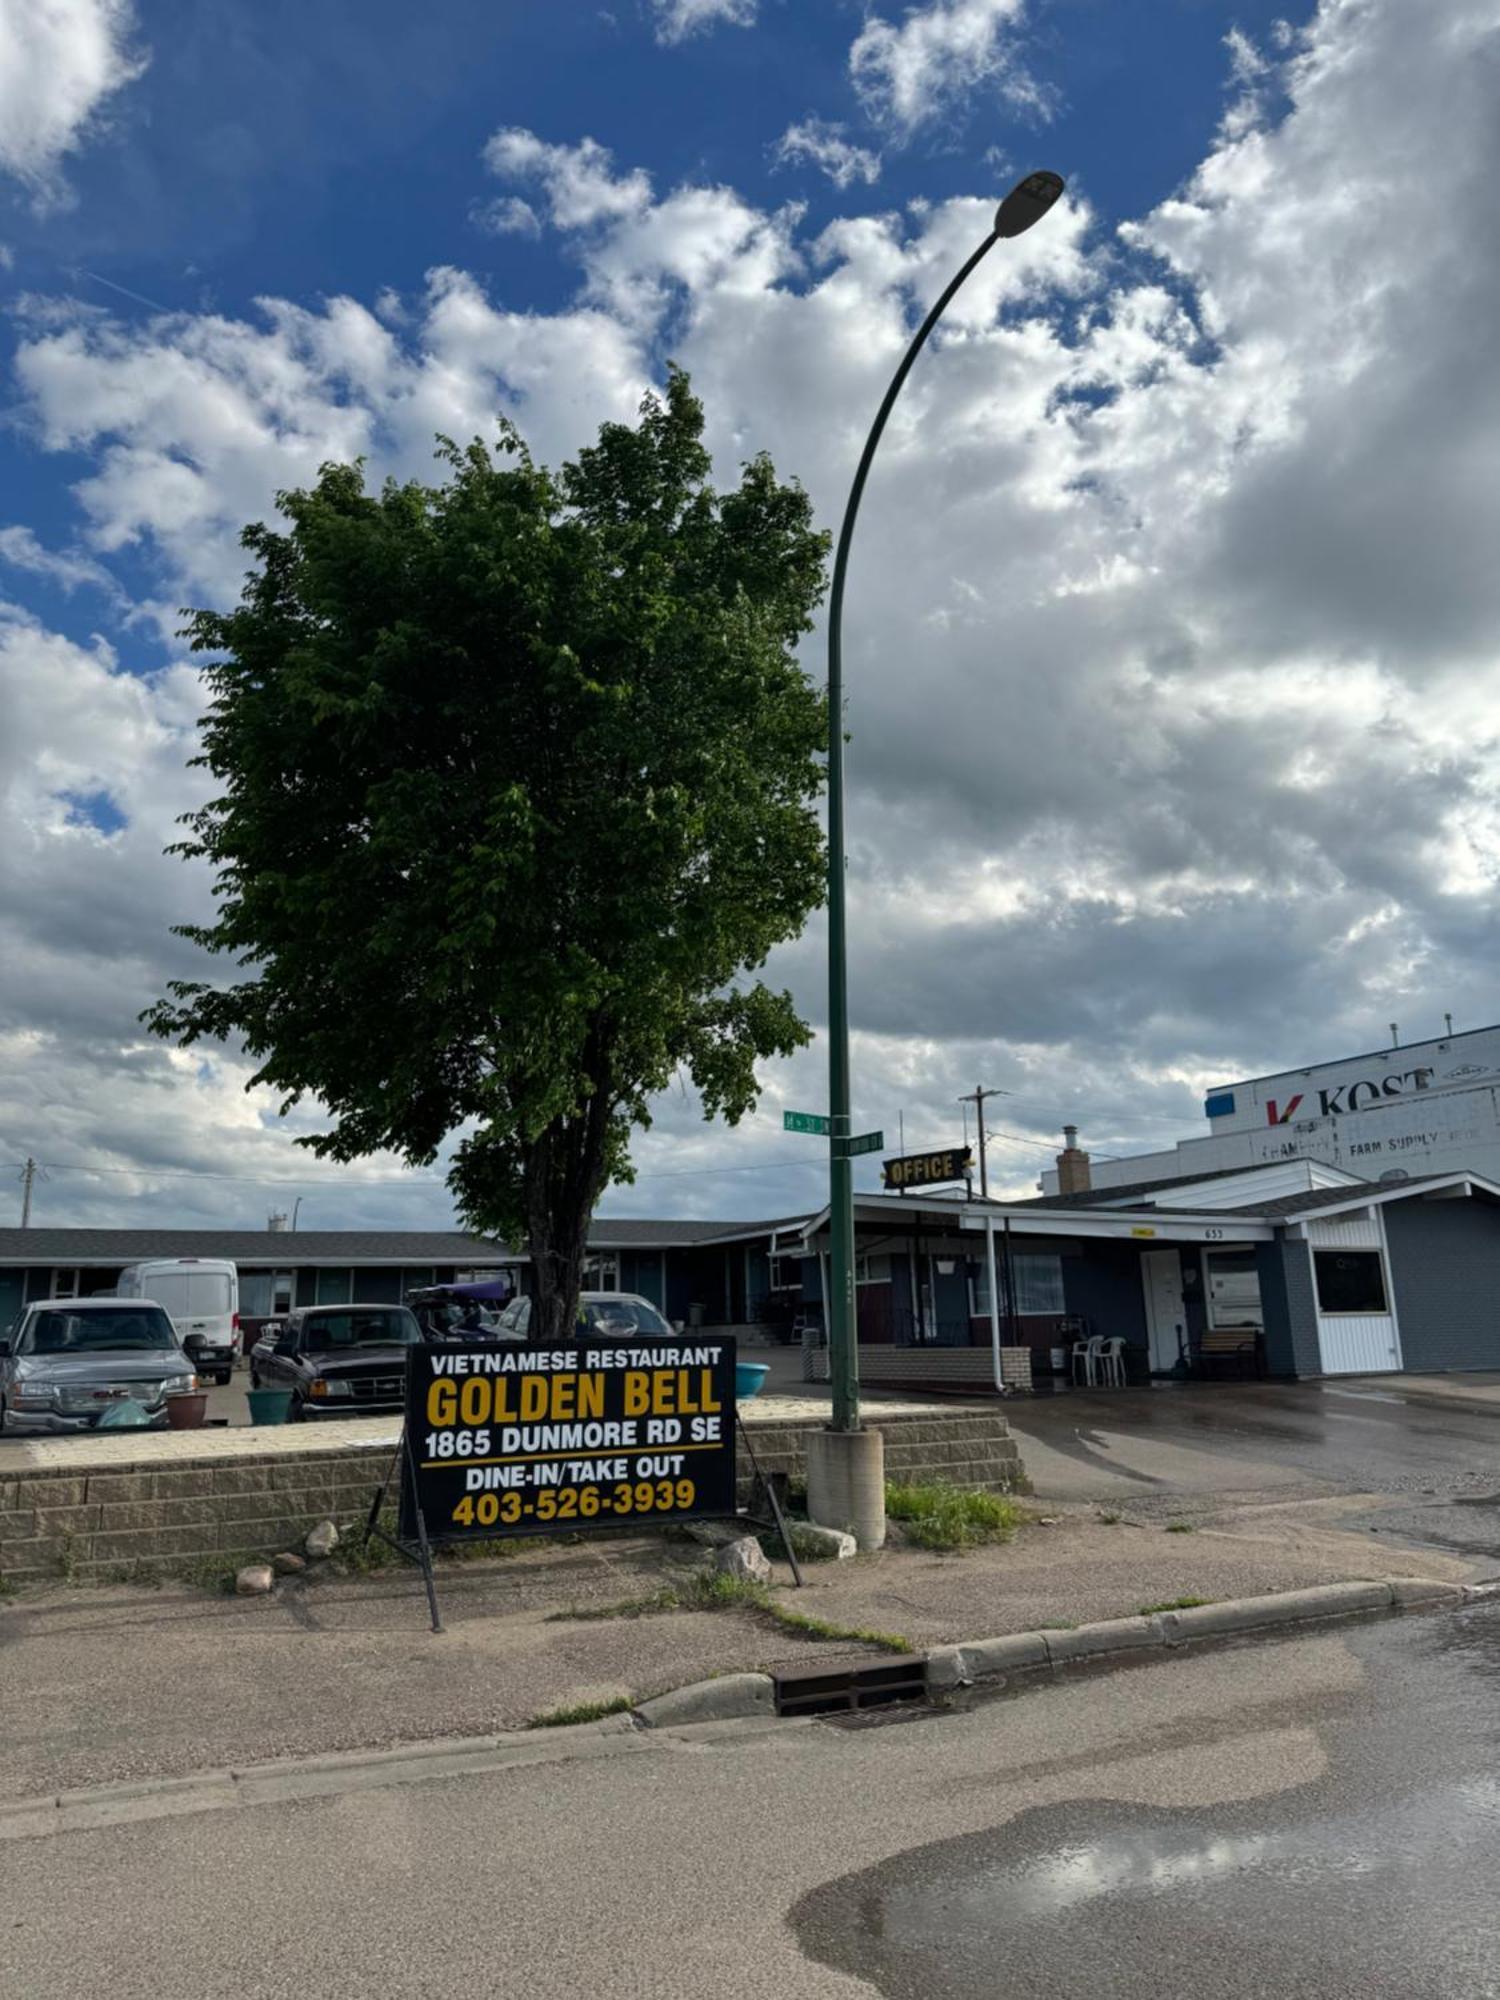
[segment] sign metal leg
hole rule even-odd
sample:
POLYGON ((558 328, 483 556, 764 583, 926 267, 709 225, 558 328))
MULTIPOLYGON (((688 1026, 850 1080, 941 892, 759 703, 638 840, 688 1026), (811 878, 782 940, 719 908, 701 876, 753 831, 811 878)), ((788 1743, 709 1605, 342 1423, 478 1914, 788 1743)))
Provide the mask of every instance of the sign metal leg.
POLYGON ((762 1471, 742 1417, 736 1412, 736 1422, 740 1438, 753 1469, 757 1490, 764 1493, 768 1501, 775 1526, 792 1573, 796 1587, 802 1587, 804 1580, 787 1525, 774 1486, 762 1471))

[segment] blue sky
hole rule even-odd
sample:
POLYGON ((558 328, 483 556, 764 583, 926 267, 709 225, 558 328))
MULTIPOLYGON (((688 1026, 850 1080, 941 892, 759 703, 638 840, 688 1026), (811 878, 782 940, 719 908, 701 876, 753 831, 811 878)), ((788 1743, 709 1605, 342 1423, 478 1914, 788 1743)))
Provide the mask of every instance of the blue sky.
MULTIPOLYGON (((957 1092, 981 1081, 1011 1090, 994 1164, 1002 1184, 1030 1187, 1067 1117, 1099 1151, 1128 1152, 1195 1132, 1205 1084, 1380 1042, 1391 1017, 1423 1033, 1447 1006, 1469 1027, 1489 1018, 1495 870, 1492 500, 1496 140, 1483 86, 1500 35, 1500 0, 1451 0, 1439 31, 1399 0, 931 0, 908 8, 762 0, 296 5, 285 0, 0 0, 0 370, 0 690, 11 725, 0 785, 0 1157, 57 1160, 54 1220, 255 1219, 282 1182, 322 1222, 443 1222, 444 1194, 383 1160, 334 1179, 291 1148, 317 1107, 281 1122, 232 1052, 192 1062, 139 1042, 135 1013, 191 961, 168 927, 203 910, 208 886, 159 851, 191 803, 197 676, 173 636, 176 606, 233 595, 237 527, 325 457, 366 452, 375 471, 424 472, 434 429, 479 430, 503 406, 549 458, 572 449, 681 357, 705 396, 719 471, 765 445, 834 521, 862 429, 917 313, 981 228, 985 204, 1035 164, 1068 177, 1068 203, 972 286, 912 386, 873 483, 850 589, 856 1076, 862 1120, 926 1145, 954 1137, 957 1092)), ((821 1049, 769 1076, 765 1113, 728 1135, 670 1095, 614 1209, 771 1214, 817 1198, 820 1165, 788 1166, 780 1108, 821 1099, 821 1049)), ((820 1020, 821 928, 772 965, 820 1020)))

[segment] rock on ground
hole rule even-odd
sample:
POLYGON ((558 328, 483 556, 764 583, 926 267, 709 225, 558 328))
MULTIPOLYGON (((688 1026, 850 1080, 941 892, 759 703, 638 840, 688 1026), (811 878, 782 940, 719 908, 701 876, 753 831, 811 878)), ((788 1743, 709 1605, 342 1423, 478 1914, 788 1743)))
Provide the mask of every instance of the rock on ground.
POLYGON ((337 1547, 340 1539, 337 1526, 330 1520, 324 1520, 309 1531, 303 1543, 307 1556, 316 1560, 328 1558, 337 1547))
POLYGON ((827 1559, 844 1560, 854 1557, 859 1551, 854 1536, 842 1531, 807 1522, 788 1523, 794 1548, 797 1554, 813 1560, 827 1559))
POLYGON ((302 1556, 290 1551, 283 1551, 272 1557, 272 1566, 278 1574, 296 1574, 305 1571, 308 1565, 306 1559, 302 1556))
POLYGON ((246 1596, 269 1593, 273 1588, 274 1575, 270 1564, 258 1563, 245 1566, 237 1572, 235 1582, 235 1594, 246 1596))
POLYGON ((719 1549, 715 1558, 715 1567, 718 1573, 730 1576, 742 1581, 765 1584, 772 1580, 772 1567, 755 1537, 744 1536, 719 1549))

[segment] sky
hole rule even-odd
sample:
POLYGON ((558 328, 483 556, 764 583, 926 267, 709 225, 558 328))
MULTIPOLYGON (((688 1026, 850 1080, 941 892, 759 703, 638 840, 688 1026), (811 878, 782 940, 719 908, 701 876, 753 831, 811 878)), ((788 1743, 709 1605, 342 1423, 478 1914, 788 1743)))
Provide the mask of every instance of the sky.
MULTIPOLYGON (((210 878, 163 851, 208 781, 190 766, 201 699, 178 608, 233 603, 245 565, 237 534, 327 459, 365 455, 373 476, 430 477, 434 434, 485 435, 502 411, 554 463, 682 364, 705 402, 718 478, 765 449, 834 529, 867 425, 919 315, 985 231, 997 196, 1035 166, 1063 174, 1067 196, 1030 235, 992 251, 920 361, 882 446, 861 517, 845 606, 855 1122, 913 1150, 963 1139, 962 1092, 992 1087, 992 1186, 1028 1193, 1071 1122, 1094 1154, 1120 1156, 1197 1134, 1208 1085, 1348 1053, 1496 1018, 1500 514, 1500 0, 933 0, 910 7, 825 0, 363 1, 358 9, 248 0, 0 0, 0 1224, 19 1220, 21 1162, 42 1161, 34 1222, 255 1227, 300 1199, 301 1227, 450 1225, 441 1167, 323 1166, 294 1143, 321 1123, 311 1102, 284 1116, 238 1049, 167 1049, 137 1025, 167 980, 205 969, 172 928, 211 910, 210 878)), ((819 1142, 782 1132, 783 1110, 825 1108, 822 1033, 794 1060, 765 1066, 762 1108, 735 1130, 706 1123, 688 1088, 666 1093, 605 1213, 753 1218, 817 1205, 827 1181, 819 1142)), ((826 938, 820 917, 768 967, 821 1031, 826 938)), ((808 673, 824 678, 822 624, 804 647, 808 673)))

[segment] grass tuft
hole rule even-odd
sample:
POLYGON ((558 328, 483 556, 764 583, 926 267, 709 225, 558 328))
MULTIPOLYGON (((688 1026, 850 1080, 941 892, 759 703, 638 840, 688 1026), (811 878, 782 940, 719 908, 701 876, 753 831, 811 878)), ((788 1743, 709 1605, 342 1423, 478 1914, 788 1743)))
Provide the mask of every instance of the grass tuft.
POLYGON ((1208 1604, 1212 1600, 1196 1595, 1184 1595, 1172 1600, 1155 1603, 1140 1607, 1137 1615, 1145 1617, 1160 1613, 1194 1608, 1208 1604))
POLYGON ((1196 1531, 1194 1524, 1183 1521, 1174 1521, 1166 1523, 1165 1532, 1175 1534, 1189 1534, 1196 1531))
POLYGON ((889 1484, 886 1490, 886 1513, 902 1523, 907 1539, 918 1546, 943 1551, 958 1551, 1008 1541, 1027 1516, 1024 1510, 1010 1497, 958 1488, 939 1481, 910 1484, 889 1484))
POLYGON ((608 1699, 577 1704, 542 1713, 528 1721, 525 1726, 529 1729, 542 1729, 568 1726, 587 1723, 630 1710, 633 1706, 632 1699, 626 1695, 608 1699))

